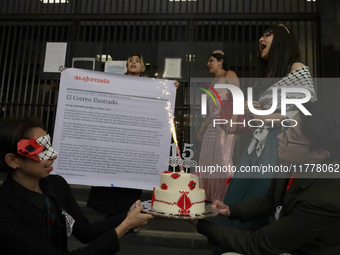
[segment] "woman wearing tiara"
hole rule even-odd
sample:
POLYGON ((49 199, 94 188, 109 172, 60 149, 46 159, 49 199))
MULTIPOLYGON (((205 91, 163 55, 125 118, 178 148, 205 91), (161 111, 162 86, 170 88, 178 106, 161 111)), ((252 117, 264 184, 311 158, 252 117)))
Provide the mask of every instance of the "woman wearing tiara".
MULTIPOLYGON (((197 135, 198 139, 202 141, 199 163, 200 169, 204 169, 210 166, 233 166, 233 160, 232 160, 236 136, 237 135, 231 134, 236 131, 236 126, 226 128, 226 127, 219 126, 213 127, 213 119, 220 119, 221 104, 219 103, 215 104, 213 99, 207 96, 209 113, 206 120, 202 125, 197 135)), ((225 172, 216 172, 212 174, 200 171, 200 187, 205 189, 206 199, 207 201, 212 202, 223 199, 227 190, 228 186, 226 183, 227 178, 231 176, 231 173, 225 172)), ((229 70, 224 53, 220 50, 215 50, 210 57, 207 64, 210 74, 214 74, 215 78, 211 84, 212 88, 216 83, 222 84, 232 84, 240 88, 238 77, 234 71, 229 70)), ((215 89, 221 100, 231 100, 231 93, 226 89, 215 89)), ((216 101, 219 102, 216 95, 211 91, 214 96, 216 101)), ((233 116, 233 121, 236 121, 237 115, 233 116)))
MULTIPOLYGON (((273 166, 277 165, 277 155, 279 146, 277 137, 281 132, 282 127, 280 122, 284 119, 292 119, 298 111, 295 105, 287 105, 287 115, 282 117, 281 112, 280 87, 292 87, 303 88, 309 90, 311 94, 311 101, 316 101, 316 96, 312 79, 307 66, 300 62, 300 56, 298 42, 296 38, 288 28, 282 24, 269 27, 264 33, 259 40, 259 64, 260 76, 264 78, 262 82, 257 82, 254 89, 254 97, 253 106, 259 110, 266 110, 271 108, 273 101, 272 93, 274 87, 278 89, 278 96, 277 109, 273 114, 261 116, 252 114, 249 110, 246 101, 245 108, 247 119, 259 119, 264 121, 265 125, 254 130, 252 138, 240 161, 237 165, 237 171, 243 166, 255 166, 268 165, 273 166), (278 119, 274 123, 273 128, 271 121, 266 121, 266 119, 278 119)), ((228 205, 232 205, 244 201, 263 196, 267 191, 271 182, 272 173, 235 173, 231 181, 227 192, 223 202, 228 205)), ((231 221, 225 218, 220 217, 217 221, 220 225, 232 226, 242 229, 255 230, 269 223, 267 217, 255 222, 242 224, 238 221, 231 221)), ((302 98, 305 96, 300 93, 289 93, 287 98, 302 98)))

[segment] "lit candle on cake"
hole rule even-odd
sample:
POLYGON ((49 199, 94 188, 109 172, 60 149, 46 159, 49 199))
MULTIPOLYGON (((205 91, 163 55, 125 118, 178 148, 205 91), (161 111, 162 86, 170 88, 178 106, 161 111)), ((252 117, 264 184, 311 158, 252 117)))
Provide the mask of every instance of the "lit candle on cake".
MULTIPOLYGON (((171 133, 172 131, 173 139, 176 145, 176 150, 173 145, 172 147, 172 153, 171 157, 175 157, 176 154, 178 156, 179 168, 181 172, 184 172, 184 169, 181 163, 182 159, 181 158, 180 150, 178 144, 177 137, 175 129, 174 121, 174 117, 171 110, 171 104, 169 100, 165 109, 167 110, 169 121, 170 129, 171 133)), ((175 171, 175 167, 174 166, 173 171, 175 171)))
MULTIPOLYGON (((173 156, 177 154, 177 157, 178 155, 179 159, 181 159, 181 155, 180 150, 178 144, 176 132, 174 122, 174 118, 172 118, 171 126, 171 130, 173 135, 173 139, 176 145, 176 152, 173 149, 172 153, 172 157, 173 156)), ((182 164, 179 164, 179 168, 181 172, 184 172, 184 168, 183 168, 182 164)))

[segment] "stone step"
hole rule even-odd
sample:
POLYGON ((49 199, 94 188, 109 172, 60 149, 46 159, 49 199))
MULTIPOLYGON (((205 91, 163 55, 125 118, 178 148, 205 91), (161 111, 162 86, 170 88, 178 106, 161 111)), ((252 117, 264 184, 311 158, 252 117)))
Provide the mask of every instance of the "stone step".
POLYGON ((127 245, 121 244, 120 247, 120 251, 115 255, 129 255, 133 254, 148 255, 198 255, 213 255, 212 251, 195 249, 177 248, 162 247, 139 245, 127 245))
MULTIPOLYGON (((180 220, 164 218, 159 218, 149 221, 147 225, 141 227, 139 232, 129 234, 120 239, 121 248, 117 255, 143 254, 154 255, 162 254, 163 255, 212 255, 211 247, 205 237, 197 232, 195 227, 185 220, 180 220)), ((90 190, 90 186, 80 185, 70 185, 74 196, 87 218, 92 222, 101 220, 106 216, 97 212, 90 208, 86 207, 86 204, 90 190)), ((75 250, 85 246, 85 245, 79 242, 76 238, 71 235, 69 239, 69 250, 75 250)), ((152 191, 143 190, 141 200, 143 201, 150 200, 152 195, 152 191)), ((0 186, 5 178, 5 176, 0 176, 0 186)))

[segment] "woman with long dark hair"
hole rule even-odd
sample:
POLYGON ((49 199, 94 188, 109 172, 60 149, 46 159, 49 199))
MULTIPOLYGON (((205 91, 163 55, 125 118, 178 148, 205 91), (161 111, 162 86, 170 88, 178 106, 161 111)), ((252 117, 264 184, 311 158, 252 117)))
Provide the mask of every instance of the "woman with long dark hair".
MULTIPOLYGON (((298 43, 294 34, 283 24, 278 25, 270 26, 264 33, 259 40, 259 68, 261 79, 255 84, 253 106, 259 110, 265 110, 270 109, 274 101, 273 94, 273 88, 278 88, 278 99, 276 111, 269 115, 256 115, 250 112, 246 101, 245 110, 247 119, 257 119, 264 122, 263 126, 253 130, 253 136, 237 167, 238 172, 234 174, 223 202, 229 205, 237 203, 262 196, 267 192, 271 182, 272 173, 252 172, 240 173, 240 169, 246 167, 259 166, 275 166, 277 163, 277 154, 279 145, 277 137, 281 130, 281 123, 285 118, 292 119, 298 111, 295 105, 287 105, 287 112, 286 116, 281 115, 281 107, 280 88, 287 87, 303 88, 309 90, 311 94, 311 101, 316 100, 316 96, 313 83, 307 66, 300 62, 300 57, 298 43), (275 122, 270 120, 275 118, 275 122)), ((267 218, 247 224, 242 224, 237 221, 231 221, 225 218, 219 218, 218 222, 222 225, 234 226, 243 229, 255 230, 262 226, 267 224, 267 218)), ((288 98, 302 98, 306 95, 299 93, 289 93, 288 98)))

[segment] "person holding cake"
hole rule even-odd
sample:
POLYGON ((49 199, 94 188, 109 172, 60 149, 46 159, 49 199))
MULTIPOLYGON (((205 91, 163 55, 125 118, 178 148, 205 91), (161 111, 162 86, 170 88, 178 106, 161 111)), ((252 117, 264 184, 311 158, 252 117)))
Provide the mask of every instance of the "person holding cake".
POLYGON ((143 206, 136 207, 141 201, 137 201, 130 208, 128 212, 99 222, 89 223, 73 196, 70 187, 60 175, 49 175, 53 169, 53 163, 57 158, 57 153, 51 146, 50 136, 42 129, 41 123, 33 119, 5 119, 0 120, 0 172, 7 173, 7 178, 0 188, 0 238, 1 254, 11 255, 24 254, 30 255, 65 254, 107 255, 116 253, 119 249, 118 239, 130 230, 147 223, 153 216, 149 214, 141 213, 143 206), (87 246, 71 252, 67 251, 67 238, 72 234, 83 243, 89 244, 87 246))
POLYGON ((237 204, 227 205, 220 201, 215 201, 214 206, 219 209, 220 215, 243 222, 247 222, 268 216, 272 217, 272 223, 255 231, 241 230, 234 228, 220 225, 204 220, 199 220, 197 226, 198 232, 206 236, 211 244, 220 246, 230 254, 236 254, 231 252, 250 255, 279 254, 286 252, 290 254, 303 254, 316 255, 340 254, 340 180, 338 175, 339 167, 340 152, 338 148, 340 143, 340 105, 325 106, 317 102, 310 102, 303 105, 311 115, 307 116, 300 111, 294 118, 297 124, 285 130, 277 136, 279 143, 278 154, 279 158, 293 166, 291 172, 286 173, 288 178, 274 178, 268 191, 264 196, 237 204))
MULTIPOLYGON (((218 165, 221 166, 233 166, 233 154, 235 143, 236 135, 232 133, 236 131, 236 125, 230 126, 225 130, 221 126, 213 127, 213 119, 220 119, 221 104, 215 104, 212 98, 208 96, 207 100, 209 113, 205 121, 202 125, 197 134, 197 138, 202 141, 199 159, 199 166, 203 168, 205 167, 218 165)), ((233 84, 239 88, 240 86, 238 78, 235 72, 229 69, 226 58, 223 51, 219 50, 215 50, 210 56, 207 64, 210 74, 214 75, 215 77, 210 86, 212 87, 216 84, 233 84)), ((206 200, 210 202, 223 199, 226 193, 228 186, 226 183, 227 178, 233 174, 226 172, 215 173, 212 175, 208 172, 200 172, 200 187, 205 189, 206 193, 206 200)), ((231 99, 231 93, 226 89, 216 89, 216 91, 223 102, 231 99)), ((234 123, 237 119, 237 115, 236 114, 232 118, 234 123)), ((211 91, 214 96, 216 101, 219 101, 216 95, 211 91)))

